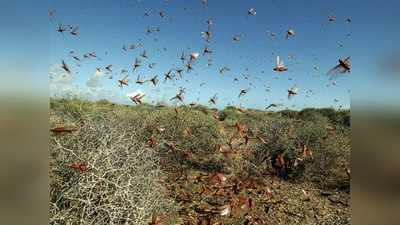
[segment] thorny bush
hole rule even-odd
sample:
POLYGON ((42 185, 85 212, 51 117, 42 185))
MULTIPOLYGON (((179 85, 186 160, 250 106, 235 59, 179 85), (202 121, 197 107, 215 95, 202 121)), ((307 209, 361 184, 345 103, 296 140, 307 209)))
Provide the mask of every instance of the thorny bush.
MULTIPOLYGON (((109 104, 92 104, 78 100, 62 103, 63 108, 51 107, 50 125, 54 127, 67 123, 78 126, 80 117, 84 116, 84 124, 79 125, 79 130, 71 135, 52 135, 50 139, 50 224, 75 224, 79 223, 88 224, 148 224, 153 212, 158 211, 167 213, 175 211, 172 203, 164 197, 166 189, 160 182, 163 173, 159 165, 160 160, 144 142, 136 137, 144 130, 133 123, 128 123, 120 117, 115 116, 109 112, 109 104), (92 171, 81 171, 71 167, 73 162, 79 164, 84 163, 92 171), (79 103, 86 103, 81 105, 86 109, 81 108, 79 103), (84 106, 90 104, 93 108, 84 106)), ((53 105, 59 105, 60 102, 52 101, 53 105)))

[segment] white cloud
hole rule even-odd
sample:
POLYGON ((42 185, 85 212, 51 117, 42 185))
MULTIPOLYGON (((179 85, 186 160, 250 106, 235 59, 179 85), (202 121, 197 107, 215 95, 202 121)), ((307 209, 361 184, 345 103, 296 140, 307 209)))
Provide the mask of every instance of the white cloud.
MULTIPOLYGON (((131 93, 127 93, 126 96, 130 98, 131 97, 133 97, 139 94, 141 95, 146 94, 139 89, 137 89, 137 90, 131 93)), ((146 97, 143 97, 144 100, 147 96, 144 96, 146 97)))
POLYGON ((67 73, 64 72, 60 64, 56 64, 54 65, 50 65, 50 82, 53 83, 57 83, 68 84, 72 83, 75 79, 73 76, 67 73))
POLYGON ((137 89, 136 91, 129 93, 126 94, 128 100, 131 101, 130 98, 131 97, 135 96, 139 94, 141 95, 145 94, 147 95, 143 97, 142 100, 148 102, 146 103, 151 103, 153 100, 153 98, 140 90, 141 89, 137 89))
POLYGON ((50 77, 50 82, 52 83, 56 83, 69 84, 73 82, 75 78, 71 75, 66 73, 64 74, 60 74, 62 75, 55 77, 53 75, 51 79, 50 77))
POLYGON ((119 93, 98 87, 90 87, 89 89, 88 87, 88 92, 86 93, 89 98, 95 100, 104 99, 108 99, 112 101, 123 102, 126 100, 126 99, 122 97, 119 93))
POLYGON ((93 88, 97 87, 101 87, 102 85, 101 81, 104 76, 104 73, 102 72, 100 72, 96 70, 96 71, 93 75, 92 77, 88 78, 87 77, 86 85, 89 87, 93 88))
POLYGON ((131 103, 129 102, 131 101, 122 95, 114 91, 107 90, 100 87, 90 87, 87 89, 83 89, 78 87, 70 86, 62 86, 56 83, 52 83, 51 85, 50 83, 50 96, 55 96, 62 97, 69 94, 76 95, 81 98, 89 100, 96 101, 102 99, 106 99, 110 101, 125 104, 131 103))
POLYGON ((55 65, 50 65, 50 75, 54 75, 58 74, 59 71, 62 71, 62 65, 60 64, 53 64, 55 65))
POLYGON ((57 83, 51 83, 50 86, 50 96, 56 96, 61 97, 67 94, 72 94, 81 95, 83 92, 84 91, 76 87, 70 86, 66 86, 60 85, 57 83))

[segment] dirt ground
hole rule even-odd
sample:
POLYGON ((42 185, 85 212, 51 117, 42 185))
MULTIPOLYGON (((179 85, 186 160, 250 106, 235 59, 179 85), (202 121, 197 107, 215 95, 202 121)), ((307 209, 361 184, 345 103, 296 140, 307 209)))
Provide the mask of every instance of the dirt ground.
POLYGON ((239 185, 240 179, 226 175, 223 176, 229 178, 221 183, 213 181, 213 174, 203 171, 192 170, 184 172, 178 179, 172 179, 173 187, 169 195, 181 205, 180 217, 183 218, 177 223, 179 224, 199 224, 218 224, 217 221, 221 224, 350 224, 350 189, 345 185, 340 189, 332 189, 328 190, 318 189, 313 183, 304 183, 300 181, 291 182, 277 177, 273 178, 258 178, 251 181, 243 181, 245 185, 239 185), (244 210, 235 210, 240 213, 234 214, 221 215, 225 208, 224 207, 235 201, 238 197, 242 197, 248 201, 243 204, 244 210))

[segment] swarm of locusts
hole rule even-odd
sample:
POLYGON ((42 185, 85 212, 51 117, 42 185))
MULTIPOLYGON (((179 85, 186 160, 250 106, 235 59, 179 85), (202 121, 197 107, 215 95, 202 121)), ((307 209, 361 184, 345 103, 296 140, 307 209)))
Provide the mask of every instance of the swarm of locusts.
MULTIPOLYGON (((110 222, 121 215, 116 215, 111 201, 123 209, 124 219, 116 219, 119 223, 134 224, 135 211, 141 212, 149 225, 188 224, 204 224, 221 225, 239 221, 249 224, 265 224, 267 216, 275 212, 285 212, 284 207, 290 204, 289 199, 278 194, 281 190, 277 177, 291 178, 295 184, 300 184, 300 179, 289 177, 299 171, 303 172, 313 165, 322 166, 317 154, 326 151, 316 144, 309 144, 308 135, 295 135, 297 131, 307 129, 305 121, 296 118, 283 125, 287 127, 278 131, 259 128, 266 122, 255 125, 249 122, 252 110, 243 108, 240 102, 232 117, 217 110, 202 114, 197 102, 188 103, 185 99, 191 99, 194 92, 181 86, 172 96, 167 96, 173 107, 159 104, 148 111, 146 101, 156 97, 142 92, 126 96, 141 110, 132 110, 140 115, 140 120, 134 120, 124 111, 117 107, 110 107, 102 111, 100 117, 112 121, 116 121, 125 127, 121 130, 104 131, 100 124, 94 129, 81 120, 80 126, 63 125, 59 124, 51 129, 53 141, 57 144, 57 150, 67 152, 69 157, 73 157, 64 168, 70 172, 81 184, 93 182, 87 190, 77 185, 82 194, 91 191, 83 200, 64 195, 66 204, 59 204, 59 199, 52 201, 52 212, 56 212, 67 204, 84 206, 80 217, 85 217, 85 207, 98 207, 95 214, 107 213, 105 221, 110 222), (104 167, 93 158, 88 159, 79 156, 74 151, 88 142, 97 148, 103 148, 108 151, 99 160, 106 160, 108 167, 104 167), (179 214, 162 212, 162 207, 153 202, 163 198, 152 194, 163 189, 163 197, 177 205, 179 214), (139 165, 146 164, 146 171, 129 167, 126 163, 133 159, 140 160, 139 165), (139 177, 131 180, 130 176, 150 173, 153 168, 163 168, 162 172, 156 171, 151 178, 139 177), (274 143, 269 132, 276 136, 287 137, 286 144, 274 143), (75 143, 67 141, 85 134, 85 139, 75 143), (142 198, 140 190, 149 194, 146 198, 155 197, 149 202, 142 198), (108 139, 113 133, 124 132, 117 139, 108 139), (61 144, 63 140, 70 144, 69 149, 61 144), (116 162, 113 154, 123 155, 116 162), (133 185, 138 185, 137 190, 131 191, 133 185), (99 138, 90 132, 104 135, 99 138), (114 151, 110 146, 115 146, 119 151, 114 151), (119 197, 113 194, 120 190, 119 197), (151 208, 140 207, 140 203, 151 208), (132 146, 145 151, 135 150, 132 146), (162 109, 168 114, 161 114, 162 109), (270 145, 278 146, 275 150, 270 145), (129 118, 135 123, 130 124, 129 118), (121 202, 116 201, 120 196, 121 202)), ((201 34, 206 44, 201 44, 201 49, 192 49, 188 46, 184 51, 180 50, 174 58, 177 62, 162 70, 163 81, 159 83, 159 75, 155 73, 143 74, 141 70, 158 71, 159 62, 150 61, 156 55, 149 49, 138 50, 146 47, 146 41, 141 41, 122 44, 118 47, 121 53, 137 52, 138 56, 133 58, 129 67, 118 69, 108 62, 102 66, 91 68, 99 75, 108 74, 111 80, 116 76, 116 81, 111 81, 114 86, 118 86, 118 94, 134 86, 149 86, 154 89, 167 84, 175 85, 180 80, 189 83, 191 72, 196 73, 203 58, 207 57, 207 67, 211 69, 218 49, 212 45, 214 38, 220 36, 217 19, 207 17, 197 34, 201 34), (132 75, 138 79, 134 82, 127 78, 132 75)), ((235 75, 233 79, 229 78, 229 83, 242 86, 234 86, 235 100, 244 100, 255 91, 257 80, 250 74, 253 67, 249 65, 242 77, 235 75), (250 81, 244 85, 240 82, 250 81)), ((284 87, 280 100, 275 99, 262 104, 264 120, 267 110, 282 107, 284 98, 290 101, 294 98, 309 97, 315 93, 311 90, 303 95, 297 84, 284 87)), ((316 213, 321 209, 318 202, 314 201, 313 188, 305 188, 299 191, 299 206, 316 213)), ((348 56, 326 73, 330 80, 336 79, 350 73, 350 56, 348 56)), ((60 22, 56 30, 59 36, 77 39, 86 33, 78 33, 78 27, 60 22)), ((274 56, 273 65, 267 65, 266 70, 282 77, 291 72, 280 56, 274 56)), ((171 23, 173 14, 166 9, 154 9, 152 14, 149 10, 142 15, 144 21, 154 18, 171 23)), ((217 88, 207 95, 199 91, 200 97, 211 106, 216 106, 225 100, 217 88), (220 93, 222 101, 218 101, 220 93)), ((226 40, 231 45, 238 45, 251 39, 246 31, 239 31, 228 34, 226 40)), ((322 124, 316 124, 322 131, 316 136, 328 142, 339 133, 335 128, 322 124)), ((102 61, 93 50, 78 57, 72 50, 69 55, 79 68, 88 60, 95 58, 102 61)), ((296 28, 296 32, 288 27, 286 32, 280 34, 288 44, 294 42, 303 35, 301 30, 296 28)), ((212 70, 220 77, 232 76, 235 68, 220 61, 220 67, 212 70)), ((142 33, 147 38, 163 33, 167 28, 145 25, 142 33)), ((240 19, 252 21, 264 13, 251 8, 242 14, 240 19)), ((69 66, 63 58, 59 67, 69 75, 77 68, 69 66)), ((350 181, 350 167, 343 162, 344 167, 340 170, 350 181)), ((50 20, 54 24, 57 11, 53 9, 50 13, 50 20)), ((264 85, 265 92, 273 92, 273 85, 264 85)), ((160 54, 167 51, 168 46, 161 46, 158 50, 160 54)), ((328 15, 330 24, 335 21, 334 13, 328 15)), ((270 33, 271 41, 278 37, 279 33, 270 33)), ((202 0, 202 5, 206 8, 210 7, 206 0, 202 0)), ((185 6, 182 11, 191 12, 189 6, 185 6)), ((318 72, 319 67, 312 64, 313 71, 318 72)), ((98 149, 85 149, 85 151, 98 151, 98 149)), ((289 55, 289 60, 294 60, 294 55, 289 55)), ((200 81, 200 88, 207 84, 200 81)), ((337 88, 338 83, 330 81, 337 88)), ((290 82, 293 77, 286 77, 290 82)), ((315 171, 314 176, 322 171, 315 171)), ((334 103, 340 102, 335 98, 334 103)), ((285 113, 290 114, 288 109, 285 113)))

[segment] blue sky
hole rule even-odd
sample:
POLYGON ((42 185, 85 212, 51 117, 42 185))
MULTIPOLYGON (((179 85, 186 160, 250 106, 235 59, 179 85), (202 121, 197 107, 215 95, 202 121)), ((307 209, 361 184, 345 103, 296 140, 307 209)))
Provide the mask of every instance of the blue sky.
POLYGON ((193 102, 206 105, 210 97, 218 93, 217 108, 223 108, 229 104, 246 108, 264 109, 271 103, 283 104, 278 110, 286 108, 300 110, 305 107, 350 107, 350 74, 331 81, 324 74, 337 64, 339 58, 343 59, 350 55, 350 24, 346 22, 350 15, 350 9, 346 7, 347 1, 290 1, 272 0, 264 1, 248 0, 244 1, 208 0, 206 6, 199 0, 185 1, 181 0, 127 1, 123 0, 105 1, 56 1, 51 1, 50 10, 56 10, 54 24, 49 21, 50 41, 50 96, 60 96, 66 93, 75 93, 85 98, 95 100, 103 98, 125 104, 134 104, 127 95, 140 91, 147 94, 145 102, 154 103, 165 101, 169 104, 174 104, 170 99, 178 93, 180 87, 186 88, 185 105, 193 102), (183 80, 176 74, 179 80, 163 82, 164 76, 171 68, 184 67, 180 59, 182 51, 188 56, 194 52, 199 52, 200 56, 193 66, 194 70, 189 73, 183 73, 183 80), (139 85, 134 83, 138 74, 145 80, 158 74, 159 82, 155 87, 149 84, 139 85), (56 31, 60 23, 79 27, 77 36, 70 35, 68 27, 64 35, 56 31), (281 57, 290 70, 280 73, 273 71, 277 55, 281 57), (117 81, 126 75, 120 73, 124 69, 129 71, 131 82, 121 90, 117 81), (209 27, 206 22, 211 16, 212 20, 210 44, 200 33, 209 27), (298 95, 289 101, 286 92, 295 84, 299 85, 298 95), (60 66, 61 60, 65 60, 72 72, 69 76, 60 66), (143 60, 138 72, 132 72, 135 58, 143 60), (80 67, 68 53, 74 50, 74 55, 83 60, 80 67), (83 55, 94 51, 101 60, 94 58, 84 59, 83 55), (201 57, 206 43, 213 54, 201 57), (285 40, 286 33, 290 28, 295 31, 294 37, 285 40), (238 99, 240 90, 250 88, 249 93, 238 99), (246 17, 249 8, 254 8, 258 14, 246 17), (231 69, 222 76, 218 71, 225 66, 231 69), (334 12, 335 22, 328 23, 328 15, 334 12), (238 33, 244 34, 237 43, 232 38, 238 33), (113 65, 113 72, 108 74, 104 68, 109 65, 113 65), (148 55, 147 59, 139 56, 145 49, 148 55), (146 35, 147 26, 155 31, 146 35), (156 63, 153 69, 148 68, 148 63, 156 63), (164 10, 165 19, 157 13, 164 10), (207 66, 207 62, 212 57, 212 66, 207 66), (103 73, 96 72, 96 67, 102 68, 103 73), (130 45, 136 45, 136 50, 129 49, 130 45), (142 18, 146 11, 150 16, 142 18), (277 34, 271 41, 271 33, 277 34), (127 51, 121 49, 126 44, 127 51), (235 76, 240 82, 234 82, 235 76), (142 46, 137 46, 139 39, 142 46), (161 32, 155 30, 160 26, 161 32), (269 87, 270 92, 264 91, 269 87), (337 81, 336 86, 331 83, 337 81), (189 9, 183 10, 186 5, 189 9))

